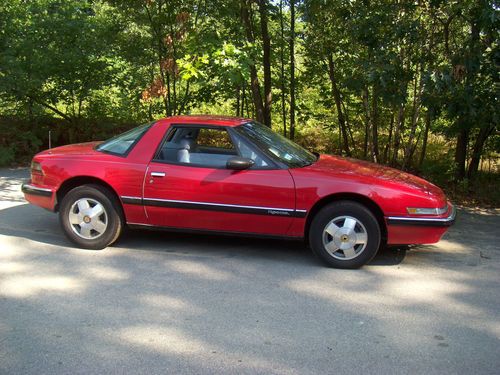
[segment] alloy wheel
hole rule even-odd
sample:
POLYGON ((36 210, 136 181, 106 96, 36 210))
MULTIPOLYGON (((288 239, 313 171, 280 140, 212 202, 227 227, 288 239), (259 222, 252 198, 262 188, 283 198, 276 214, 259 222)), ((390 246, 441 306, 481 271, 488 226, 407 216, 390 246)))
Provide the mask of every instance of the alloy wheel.
POLYGON ((69 222, 74 233, 80 237, 87 240, 91 240, 99 238, 103 234, 104 234, 108 226, 108 218, 107 213, 103 205, 95 199, 87 198, 81 198, 74 202, 70 208, 68 216, 69 222))
POLYGON ((357 219, 351 216, 339 216, 330 221, 325 227, 323 231, 323 244, 327 252, 333 257, 340 260, 349 260, 357 257, 365 250, 368 240, 367 230, 364 225, 357 219))

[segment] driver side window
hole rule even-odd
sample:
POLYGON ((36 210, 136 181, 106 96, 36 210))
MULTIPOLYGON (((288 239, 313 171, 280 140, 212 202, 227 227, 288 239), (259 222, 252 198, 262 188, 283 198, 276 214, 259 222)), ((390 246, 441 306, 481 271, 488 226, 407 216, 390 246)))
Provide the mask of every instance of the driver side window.
POLYGON ((225 168, 229 158, 239 155, 228 133, 225 128, 217 128, 186 126, 186 127, 179 126, 170 131, 158 155, 157 160, 171 163, 191 165, 195 166, 213 168, 225 168))
POLYGON ((250 144, 237 134, 232 138, 226 129, 222 127, 192 126, 174 125, 168 133, 159 151, 155 160, 168 163, 220 169, 226 168, 226 164, 229 159, 235 156, 241 156, 255 161, 252 169, 271 169, 273 168, 268 161, 263 158, 250 144))

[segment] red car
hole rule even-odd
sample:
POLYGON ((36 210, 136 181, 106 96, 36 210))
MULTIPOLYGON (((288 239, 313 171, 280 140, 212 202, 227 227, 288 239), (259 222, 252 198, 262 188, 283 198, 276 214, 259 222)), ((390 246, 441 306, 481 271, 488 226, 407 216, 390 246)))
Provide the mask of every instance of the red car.
POLYGON ((342 268, 357 268, 369 262, 383 244, 420 244, 437 242, 455 220, 455 209, 438 187, 420 178, 391 168, 349 158, 313 154, 262 125, 248 119, 204 116, 179 116, 164 119, 138 127, 106 141, 68 145, 44 151, 35 156, 31 165, 31 181, 22 187, 26 199, 31 203, 58 213, 66 236, 81 248, 102 249, 116 241, 124 226, 168 229, 178 231, 221 233, 300 239, 307 238, 314 253, 331 266, 342 268))

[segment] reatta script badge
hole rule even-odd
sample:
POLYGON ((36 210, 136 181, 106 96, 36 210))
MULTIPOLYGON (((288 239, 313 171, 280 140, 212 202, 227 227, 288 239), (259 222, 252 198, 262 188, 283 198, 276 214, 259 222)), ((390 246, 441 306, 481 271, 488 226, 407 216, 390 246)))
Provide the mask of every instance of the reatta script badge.
POLYGON ((280 215, 289 216, 290 214, 289 212, 285 211, 269 210, 268 209, 268 214, 275 215, 280 215))

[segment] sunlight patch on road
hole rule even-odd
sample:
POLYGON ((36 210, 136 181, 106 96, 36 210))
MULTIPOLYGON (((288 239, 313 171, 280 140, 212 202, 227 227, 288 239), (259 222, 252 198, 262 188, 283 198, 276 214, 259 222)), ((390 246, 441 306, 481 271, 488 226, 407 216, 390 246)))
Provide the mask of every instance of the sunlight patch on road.
POLYGON ((202 351, 207 347, 206 343, 189 337, 177 329, 154 325, 146 325, 140 326, 130 327, 123 329, 118 333, 121 340, 125 340, 133 344, 143 346, 161 352, 181 354, 190 354, 202 351))
POLYGON ((91 279, 114 280, 114 281, 123 280, 127 279, 129 277, 127 273, 116 269, 115 268, 97 265, 89 266, 82 267, 81 272, 86 276, 90 277, 91 279))
POLYGON ((32 267, 20 262, 4 261, 0 262, 0 274, 10 274, 22 272, 27 272, 25 271, 29 269, 32 267))
POLYGON ((440 251, 451 252, 457 252, 465 254, 470 252, 470 249, 464 245, 451 240, 441 239, 438 243, 431 245, 426 245, 432 249, 433 248, 437 248, 439 252, 440 251))
POLYGON ((235 346, 228 346, 227 341, 223 346, 194 338, 178 329, 157 325, 139 325, 125 328, 117 332, 117 338, 120 343, 126 342, 139 347, 169 355, 176 355, 177 360, 181 360, 197 362, 210 373, 218 373, 219 365, 223 365, 235 366, 239 369, 233 372, 235 373, 294 374, 298 373, 284 363, 279 363, 275 360, 271 361, 245 353, 240 353, 234 349, 239 343, 234 342, 235 346), (215 358, 220 358, 219 364, 214 368, 210 368, 215 358))
POLYGON ((42 293, 58 293, 63 292, 70 293, 81 292, 84 288, 85 285, 81 281, 71 277, 59 276, 40 276, 30 275, 32 276, 20 277, 12 277, 7 280, 0 282, 0 294, 7 297, 22 298, 30 297, 42 293))
MULTIPOLYGON (((286 287, 296 292, 316 298, 328 300, 336 304, 340 304, 346 308, 356 310, 363 307, 363 311, 370 311, 370 306, 382 306, 393 309, 394 314, 399 308, 403 316, 407 307, 413 305, 426 305, 437 311, 446 312, 451 305, 465 316, 475 316, 484 312, 469 304, 462 303, 453 296, 475 292, 474 290, 463 282, 453 279, 449 280, 434 276, 425 280, 414 271, 401 271, 397 274, 390 270, 377 269, 370 272, 381 275, 370 280, 360 280, 349 282, 351 278, 347 277, 340 283, 336 283, 332 280, 317 280, 313 281, 306 279, 292 280, 286 283, 286 287)), ((361 275, 355 274, 353 279, 359 279, 361 275)))
POLYGON ((21 243, 26 241, 25 239, 4 235, 0 235, 0 242, 2 245, 0 249, 0 258, 10 259, 19 258, 23 256, 27 253, 27 249, 20 246, 21 243))
POLYGON ((472 293, 475 291, 470 287, 463 283, 450 280, 451 281, 437 278, 432 279, 428 278, 426 279, 417 279, 400 281, 392 283, 384 283, 383 293, 391 295, 405 303, 422 303, 433 304, 442 309, 446 310, 451 303, 462 312, 473 315, 481 313, 481 311, 470 305, 460 303, 452 297, 456 295, 472 293))
POLYGON ((159 294, 147 294, 139 297, 141 304, 146 304, 151 306, 160 308, 166 311, 169 310, 187 310, 191 313, 197 313, 202 312, 191 304, 186 302, 181 299, 165 295, 159 294))

